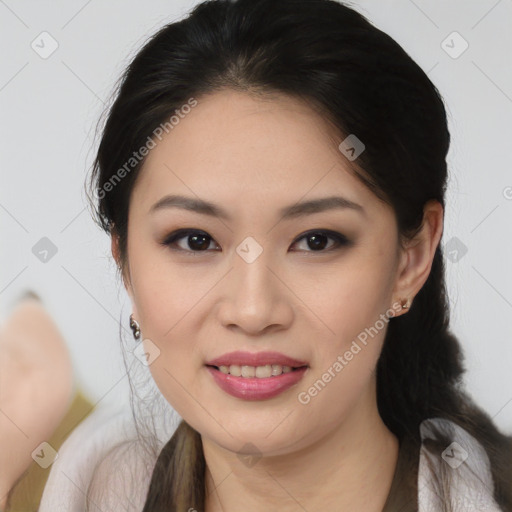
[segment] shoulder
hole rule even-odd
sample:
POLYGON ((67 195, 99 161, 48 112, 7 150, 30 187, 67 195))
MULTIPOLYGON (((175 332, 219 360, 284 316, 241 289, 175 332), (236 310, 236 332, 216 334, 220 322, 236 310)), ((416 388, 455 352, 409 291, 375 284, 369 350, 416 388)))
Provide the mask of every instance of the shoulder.
POLYGON ((69 512, 87 510, 88 502, 101 503, 101 510, 105 512, 109 510, 119 510, 119 499, 126 494, 127 488, 133 491, 132 496, 128 495, 129 499, 135 499, 134 505, 138 505, 137 501, 145 491, 145 479, 149 485, 153 460, 138 448, 136 431, 129 408, 113 410, 105 407, 96 409, 81 423, 73 431, 62 445, 52 466, 40 503, 39 512, 48 512, 62 509, 64 504, 69 512), (137 475, 137 485, 130 485, 130 474, 137 475))
POLYGON ((440 510, 449 502, 455 510, 465 510, 478 505, 480 510, 485 510, 489 512, 502 512, 493 497, 494 488, 489 459, 485 450, 481 443, 467 431, 452 421, 445 418, 436 417, 425 420, 420 425, 421 444, 420 452, 418 478, 418 501, 420 505, 420 509, 426 512, 440 510))
POLYGON ((116 512, 121 509, 126 512, 138 512, 143 509, 154 465, 156 458, 148 457, 143 451, 137 439, 129 439, 118 442, 109 449, 96 466, 87 490, 87 511, 90 504, 94 504, 103 512, 116 512))

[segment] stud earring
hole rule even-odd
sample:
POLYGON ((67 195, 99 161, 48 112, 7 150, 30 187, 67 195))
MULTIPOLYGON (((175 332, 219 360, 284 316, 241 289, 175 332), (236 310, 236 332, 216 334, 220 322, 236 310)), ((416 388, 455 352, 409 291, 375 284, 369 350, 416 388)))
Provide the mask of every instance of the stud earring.
POLYGON ((133 314, 131 314, 130 317, 130 327, 132 330, 135 340, 139 340, 140 338, 140 327, 137 321, 133 319, 133 314))
POLYGON ((409 302, 407 298, 404 303, 401 304, 403 310, 404 309, 408 309, 409 307, 409 302))

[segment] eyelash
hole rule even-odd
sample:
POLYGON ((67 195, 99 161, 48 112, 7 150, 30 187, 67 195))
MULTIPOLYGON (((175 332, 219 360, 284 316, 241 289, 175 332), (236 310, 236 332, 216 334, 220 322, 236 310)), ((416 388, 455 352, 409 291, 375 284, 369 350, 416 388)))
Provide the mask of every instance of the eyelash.
MULTIPOLYGON (((334 231, 318 229, 309 231, 302 235, 293 242, 293 245, 304 239, 306 239, 310 236, 315 235, 325 235, 335 241, 335 244, 329 248, 316 251, 311 250, 307 250, 304 252, 317 253, 325 253, 340 249, 352 245, 351 241, 346 238, 343 234, 334 231)), ((210 252, 210 249, 198 251, 173 247, 173 244, 177 241, 192 235, 199 235, 208 238, 212 241, 215 240, 206 233, 200 230, 188 229, 180 229, 170 234, 160 243, 164 246, 170 248, 171 250, 194 254, 197 253, 210 252)))

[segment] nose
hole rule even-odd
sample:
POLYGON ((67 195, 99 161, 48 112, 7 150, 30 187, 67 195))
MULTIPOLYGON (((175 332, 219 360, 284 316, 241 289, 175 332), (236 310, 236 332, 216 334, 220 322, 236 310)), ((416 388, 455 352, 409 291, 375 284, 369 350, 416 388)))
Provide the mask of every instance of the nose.
POLYGON ((286 329, 290 326, 294 316, 293 301, 293 283, 286 283, 286 278, 275 263, 269 262, 264 250, 255 260, 249 263, 235 253, 233 259, 233 267, 226 277, 223 288, 221 304, 218 311, 219 319, 223 326, 232 330, 239 330, 249 336, 259 336, 265 333, 286 329))

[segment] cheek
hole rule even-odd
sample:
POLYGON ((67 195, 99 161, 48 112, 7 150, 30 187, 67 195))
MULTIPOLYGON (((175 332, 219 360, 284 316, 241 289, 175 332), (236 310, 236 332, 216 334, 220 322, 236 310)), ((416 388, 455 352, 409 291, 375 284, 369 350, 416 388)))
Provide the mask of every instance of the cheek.
POLYGON ((196 370, 192 365, 201 365, 202 358, 194 352, 198 349, 193 337, 194 327, 190 323, 196 306, 204 292, 188 279, 176 272, 170 265, 154 264, 141 258, 137 261, 132 257, 132 267, 137 270, 131 274, 135 293, 134 298, 144 340, 148 340, 158 348, 159 354, 149 366, 152 376, 161 392, 177 411, 180 407, 180 401, 184 402, 187 395, 186 390, 191 390, 191 378, 196 370))
POLYGON ((172 386, 184 383, 185 376, 192 374, 192 365, 200 365, 202 361, 198 349, 194 333, 198 331, 197 319, 193 316, 197 311, 198 303, 203 293, 188 280, 186 285, 180 278, 165 279, 160 272, 156 279, 148 278, 138 289, 138 301, 137 308, 141 322, 141 326, 143 337, 150 340, 157 345, 161 355, 150 366, 151 371, 160 379, 169 381, 172 386), (172 380, 173 375, 179 382, 172 380))
POLYGON ((389 267, 383 259, 368 258, 367 264, 362 257, 353 262, 346 261, 338 269, 334 269, 322 283, 317 282, 315 287, 300 297, 305 297, 304 302, 321 320, 319 324, 321 332, 317 333, 318 338, 325 347, 332 347, 340 351, 350 345, 351 341, 361 333, 375 324, 390 307, 389 298, 390 290, 389 267))
POLYGON ((313 408, 336 404, 333 408, 333 415, 340 414, 354 403, 363 391, 368 388, 379 357, 389 322, 389 296, 390 288, 389 279, 390 265, 383 254, 379 259, 369 253, 366 258, 360 257, 358 261, 348 262, 336 272, 332 272, 329 279, 325 279, 322 293, 310 293, 307 305, 322 321, 318 323, 318 330, 312 334, 315 340, 312 350, 314 361, 309 378, 303 384, 300 391, 305 392, 303 403, 308 401, 317 402, 313 408))
POLYGON ((297 398, 304 418, 309 418, 312 427, 323 432, 339 424, 357 408, 371 407, 375 370, 389 322, 389 317, 382 318, 381 313, 385 314, 386 308, 381 308, 375 293, 361 291, 357 296, 343 295, 341 299, 331 301, 324 313, 330 329, 335 332, 316 336, 313 351, 313 362, 308 376, 297 391, 297 398))
POLYGON ((131 258, 132 278, 135 294, 134 298, 144 337, 158 340, 162 344, 167 344, 181 338, 177 335, 189 319, 189 315, 198 304, 205 292, 206 285, 204 286, 189 272, 184 272, 180 266, 172 263, 166 256, 165 249, 148 249, 131 258))

